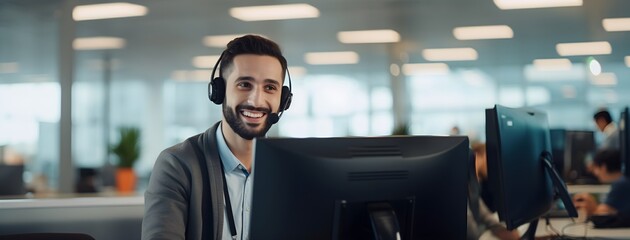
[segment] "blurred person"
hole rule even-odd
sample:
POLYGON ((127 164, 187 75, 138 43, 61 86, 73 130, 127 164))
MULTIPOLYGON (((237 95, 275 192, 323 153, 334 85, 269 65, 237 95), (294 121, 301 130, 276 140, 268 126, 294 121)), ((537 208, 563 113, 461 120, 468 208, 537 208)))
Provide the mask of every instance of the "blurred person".
POLYGON ((461 135, 461 133, 460 128, 456 125, 454 126, 450 129, 449 134, 451 136, 457 136, 461 135))
POLYGON ((599 144, 598 149, 618 149, 620 145, 619 136, 619 132, 614 121, 612 119, 611 115, 607 109, 601 109, 594 114, 593 119, 596 125, 600 132, 602 132, 604 136, 604 140, 599 144))
POLYGON ((488 230, 498 239, 505 240, 520 239, 519 233, 516 229, 511 231, 506 228, 488 208, 484 202, 484 200, 479 197, 482 191, 479 181, 487 178, 486 151, 485 144, 476 142, 471 144, 471 148, 475 154, 475 171, 476 179, 471 179, 469 185, 469 203, 467 213, 467 239, 469 240, 478 239, 484 232, 488 230))
POLYGON ((481 182, 487 180, 487 159, 486 144, 479 142, 474 142, 471 144, 471 148, 475 155, 475 171, 477 179, 481 182))
POLYGON ((25 159, 23 155, 14 148, 9 146, 4 146, 2 151, 3 157, 1 158, 4 162, 0 162, 0 164, 13 165, 15 166, 20 165, 24 165, 25 163, 25 159))
POLYGON ((287 109, 291 99, 290 89, 283 86, 287 69, 287 62, 276 43, 260 36, 247 35, 235 39, 228 43, 215 68, 220 64, 217 78, 213 79, 209 86, 209 99, 216 104, 222 104, 223 119, 204 132, 166 149, 157 157, 145 195, 145 211, 142 227, 142 239, 215 239, 249 239, 250 210, 252 199, 253 172, 252 166, 253 150, 253 138, 264 137, 271 126, 279 120, 278 114, 287 109))
POLYGON ((489 189, 488 177, 487 172, 487 159, 486 144, 479 142, 473 142, 470 147, 475 154, 475 171, 477 179, 480 185, 480 195, 483 200, 485 205, 492 213, 496 212, 496 208, 494 204, 494 200, 489 189))
POLYGON ((593 172, 600 182, 604 183, 611 184, 611 188, 606 197, 604 202, 599 203, 593 195, 589 193, 578 193, 573 198, 573 202, 577 209, 581 210, 589 216, 594 215, 619 215, 625 218, 630 217, 630 181, 625 177, 621 171, 621 160, 620 151, 616 149, 604 149, 597 152, 593 160, 593 172))

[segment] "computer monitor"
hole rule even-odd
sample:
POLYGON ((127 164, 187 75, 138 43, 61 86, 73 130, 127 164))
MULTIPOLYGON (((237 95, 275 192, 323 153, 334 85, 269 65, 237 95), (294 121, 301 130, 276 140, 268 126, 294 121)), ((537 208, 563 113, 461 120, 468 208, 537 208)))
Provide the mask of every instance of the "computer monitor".
POLYGON ((25 194, 25 187, 23 179, 23 175, 24 167, 23 165, 8 165, 0 164, 0 195, 5 196, 15 196, 25 194))
POLYGON ((582 130, 550 129, 550 136, 552 153, 554 166, 558 172, 563 178, 566 183, 571 184, 598 184, 599 182, 595 176, 586 169, 592 160, 596 149, 594 131, 582 130))
POLYGON ((619 123, 620 139, 620 149, 622 161, 622 171, 626 177, 630 178, 630 131, 629 127, 630 121, 630 109, 626 106, 622 111, 619 123))
POLYGON ((565 165, 567 168, 571 165, 569 161, 565 161, 564 157, 565 153, 566 137, 566 129, 550 129, 550 135, 551 151, 553 158, 553 163, 554 167, 559 174, 563 177, 566 182, 567 180, 567 176, 565 173, 565 165))
POLYGON ((575 184, 598 184, 599 182, 595 176, 589 171, 587 167, 591 162, 596 150, 596 143, 593 131, 588 131, 572 130, 566 132, 566 139, 565 153, 564 155, 565 161, 568 161, 568 166, 565 166, 565 179, 568 183, 575 184))
POLYGON ((400 239, 465 239, 467 215, 467 183, 470 158, 468 137, 420 136, 395 136, 387 137, 347 138, 255 139, 253 200, 251 220, 251 235, 253 239, 374 239, 373 235, 386 236, 400 235, 400 239))
POLYGON ((551 151, 550 134, 545 113, 523 108, 510 108, 495 104, 494 108, 486 110, 486 128, 488 179, 492 191, 500 220, 504 221, 508 229, 512 230, 525 223, 530 223, 530 229, 524 234, 526 240, 529 235, 533 240, 538 219, 551 209, 555 197, 559 195, 571 217, 577 217, 577 213, 562 179, 553 167, 551 151))

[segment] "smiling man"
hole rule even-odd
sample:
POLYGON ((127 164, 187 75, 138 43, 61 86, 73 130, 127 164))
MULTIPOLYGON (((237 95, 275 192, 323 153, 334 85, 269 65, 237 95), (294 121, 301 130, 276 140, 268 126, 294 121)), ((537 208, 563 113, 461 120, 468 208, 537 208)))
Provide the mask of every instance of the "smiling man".
POLYGON ((276 43, 259 36, 247 35, 230 41, 215 66, 209 86, 209 99, 216 104, 222 104, 223 119, 204 132, 164 150, 157 159, 145 194, 145 212, 142 228, 142 239, 249 239, 249 228, 253 179, 252 159, 253 139, 257 137, 264 137, 271 126, 279 120, 279 114, 289 107, 292 95, 289 88, 283 86, 287 63, 276 43), (214 79, 214 74, 218 67, 219 75, 214 79))

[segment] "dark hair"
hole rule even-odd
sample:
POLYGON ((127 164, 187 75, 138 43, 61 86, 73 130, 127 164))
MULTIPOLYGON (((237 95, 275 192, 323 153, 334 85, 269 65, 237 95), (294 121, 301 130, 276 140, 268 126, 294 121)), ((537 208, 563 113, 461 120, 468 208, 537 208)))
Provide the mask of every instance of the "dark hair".
POLYGON ((283 56, 280 47, 275 42, 263 37, 255 35, 246 35, 234 39, 227 44, 227 47, 223 54, 220 64, 219 74, 222 74, 227 69, 232 66, 234 57, 241 54, 247 54, 266 55, 274 57, 279 60, 283 71, 283 80, 286 73, 287 65, 287 61, 283 56))
POLYGON ((597 152, 594 157, 593 162, 596 166, 600 166, 605 165, 607 171, 610 172, 620 172, 621 170, 621 160, 620 151, 616 149, 604 149, 597 152))
POLYGON ((612 118, 610 114, 607 110, 601 110, 596 113, 595 113, 593 117, 595 121, 596 120, 601 118, 603 119, 607 122, 605 123, 610 123, 612 122, 612 118))

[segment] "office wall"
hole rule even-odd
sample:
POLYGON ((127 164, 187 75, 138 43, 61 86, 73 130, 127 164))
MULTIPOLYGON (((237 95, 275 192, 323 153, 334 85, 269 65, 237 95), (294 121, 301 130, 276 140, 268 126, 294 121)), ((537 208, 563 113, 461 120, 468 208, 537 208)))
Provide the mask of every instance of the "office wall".
MULTIPOLYGON (((156 156, 162 149, 204 130, 221 118, 221 109, 207 100, 207 87, 213 62, 198 67, 194 63, 195 57, 221 54, 223 47, 204 45, 205 36, 254 33, 265 35, 282 45, 290 66, 303 71, 292 71, 294 99, 291 108, 269 135, 289 137, 376 136, 390 134, 399 121, 408 123, 411 134, 448 134, 452 126, 458 126, 463 134, 484 140, 484 110, 497 103, 512 107, 528 106, 548 111, 550 127, 595 130, 590 117, 597 107, 608 106, 616 119, 622 106, 630 105, 630 69, 623 63, 623 56, 630 54, 627 49, 628 32, 605 32, 601 25, 602 18, 626 16, 627 3, 607 1, 577 7, 524 10, 500 10, 492 2, 454 1, 360 1, 346 0, 310 3, 322 12, 319 18, 277 21, 247 22, 230 17, 229 10, 237 5, 230 2, 193 1, 184 3, 165 1, 131 1, 148 8, 148 15, 128 18, 77 21, 71 38, 105 36, 125 39, 125 46, 119 49, 75 50, 72 64, 74 75, 72 102, 72 162, 74 167, 100 168, 107 163, 115 164, 116 160, 108 151, 108 145, 117 140, 116 129, 121 126, 139 126, 142 131, 142 152, 140 161, 135 167, 142 179, 148 178, 156 156), (564 41, 583 41, 588 40, 610 40, 614 53, 595 57, 601 61, 603 72, 616 74, 617 85, 596 85, 586 61, 588 56, 569 57, 574 66, 567 72, 538 72, 531 69, 532 61, 537 58, 558 58, 554 44, 564 41), (407 75, 402 70, 405 63, 433 63, 421 55, 426 48, 473 47, 480 53, 477 60, 448 62, 449 72, 441 75, 407 75), (454 39, 452 28, 471 24, 508 24, 514 28, 514 39, 463 41, 454 39), (401 42, 381 44, 343 44, 335 37, 338 31, 392 27, 401 34, 401 42), (304 53, 318 51, 356 51, 360 57, 357 64, 331 65, 312 65, 304 60, 304 53), (542 21, 547 28, 540 28, 542 21)), ((27 164, 26 182, 30 185, 43 185, 51 191, 58 189, 59 137, 57 131, 61 106, 57 68, 59 29, 59 11, 62 3, 89 4, 94 2, 81 0, 65 1, 5 0, 0 3, 0 132, 0 144, 17 151, 27 164)))

